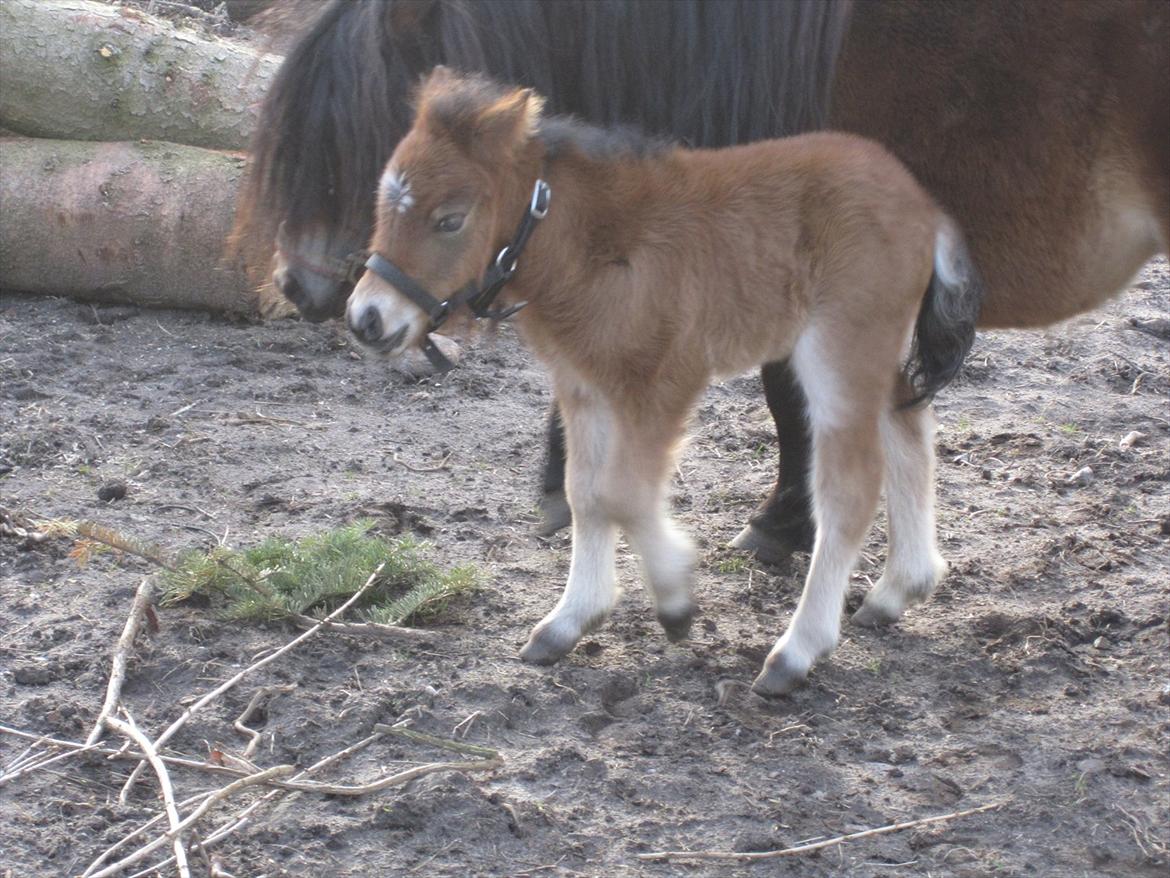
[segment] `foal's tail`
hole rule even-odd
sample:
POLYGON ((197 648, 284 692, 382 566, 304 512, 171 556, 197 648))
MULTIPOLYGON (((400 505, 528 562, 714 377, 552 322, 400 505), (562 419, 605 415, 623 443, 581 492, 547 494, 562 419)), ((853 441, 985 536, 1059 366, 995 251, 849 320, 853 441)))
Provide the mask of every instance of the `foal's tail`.
POLYGON ((955 378, 973 342, 984 293, 982 282, 961 234, 951 221, 947 220, 938 229, 934 257, 934 269, 917 318, 911 355, 905 373, 916 395, 904 405, 912 406, 928 401, 940 390, 955 378))

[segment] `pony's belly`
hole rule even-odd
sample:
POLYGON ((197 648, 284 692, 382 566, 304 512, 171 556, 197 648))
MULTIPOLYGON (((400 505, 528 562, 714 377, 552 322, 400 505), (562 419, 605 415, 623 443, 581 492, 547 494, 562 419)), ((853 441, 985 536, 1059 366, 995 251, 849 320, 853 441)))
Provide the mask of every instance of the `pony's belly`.
POLYGON ((1142 197, 1126 193, 1117 195, 1099 206, 1096 218, 1066 250, 1058 260, 1047 261, 1040 259, 1032 261, 1033 272, 989 279, 988 293, 980 320, 981 328, 1039 328, 1065 320, 1094 309, 1125 290, 1150 258, 1167 250, 1158 218, 1142 197))

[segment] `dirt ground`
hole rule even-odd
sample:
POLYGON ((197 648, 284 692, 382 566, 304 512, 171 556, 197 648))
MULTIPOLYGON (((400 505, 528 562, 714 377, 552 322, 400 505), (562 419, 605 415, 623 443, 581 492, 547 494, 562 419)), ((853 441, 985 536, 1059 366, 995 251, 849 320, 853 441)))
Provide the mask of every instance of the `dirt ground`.
MULTIPOLYGON (((429 775, 404 788, 356 798, 295 794, 259 811, 252 823, 213 851, 231 876, 614 876, 1165 875, 1170 837, 1170 677, 1167 618, 1170 566, 1170 270, 1160 260, 1116 304, 1048 332, 981 334, 962 379, 939 398, 939 524, 951 572, 933 599, 886 632, 845 628, 841 647, 792 698, 766 703, 735 685, 720 705, 717 681, 749 682, 795 606, 808 556, 771 568, 724 548, 771 483, 776 446, 756 376, 714 385, 702 400, 674 486, 674 512, 703 549, 697 584, 702 611, 692 641, 670 646, 657 627, 628 552, 618 562, 627 593, 609 623, 553 669, 528 668, 515 657, 530 628, 555 602, 569 565, 569 537, 533 535, 548 383, 510 328, 470 349, 460 369, 439 380, 409 378, 353 354, 339 326, 282 321, 258 326, 205 315, 4 295, 0 307, 0 507, 25 516, 91 520, 172 549, 308 534, 368 515, 383 533, 424 536, 440 564, 477 564, 487 587, 447 608, 432 642, 404 646, 328 632, 274 663, 201 713, 173 740, 173 751, 202 759, 213 746, 240 753, 246 741, 231 726, 259 686, 295 683, 257 722, 264 737, 256 762, 309 764, 391 722, 500 749, 506 763, 490 773, 429 775), (769 849, 994 802, 1005 807, 943 824, 858 841, 815 855, 752 864, 640 862, 636 853, 667 848, 769 849), (113 482, 126 485, 125 498, 104 503, 97 492, 113 482), (1131 430, 1145 438, 1123 449, 1131 430)), ((146 563, 109 552, 81 567, 64 538, 33 546, 0 536, 0 723, 74 740, 84 737, 102 702, 110 655, 146 563)), ((152 781, 118 805, 126 765, 80 755, 0 788, 0 876, 76 876, 102 850, 159 810, 152 781)), ((159 631, 140 639, 124 694, 137 723, 156 735, 191 701, 294 632, 223 622, 205 605, 159 609, 159 631)), ((450 754, 387 738, 338 765, 327 777, 353 782, 450 754)), ((850 595, 851 609, 880 570, 885 545, 879 520, 850 595)), ((180 796, 223 784, 219 778, 177 769, 180 796)), ((28 745, 0 734, 0 768, 28 745)), ((215 826, 256 795, 246 793, 211 814, 215 826)))

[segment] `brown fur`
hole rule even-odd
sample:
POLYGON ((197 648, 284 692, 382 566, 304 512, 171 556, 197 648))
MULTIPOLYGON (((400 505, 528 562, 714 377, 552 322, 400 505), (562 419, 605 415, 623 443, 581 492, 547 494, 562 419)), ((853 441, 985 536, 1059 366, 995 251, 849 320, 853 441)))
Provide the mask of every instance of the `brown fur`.
POLYGON ((988 288, 980 325, 988 327, 1030 327, 1047 325, 1094 308, 1120 292, 1149 257, 1170 249, 1170 5, 1163 0, 1033 0, 1029 2, 942 2, 927 5, 908 3, 859 3, 839 61, 830 125, 878 140, 889 148, 960 223, 988 288))
MULTIPOLYGON (((847 574, 873 517, 882 485, 884 456, 892 462, 891 511, 898 504, 909 537, 891 556, 891 571, 911 580, 876 589, 872 616, 900 612, 905 596, 929 593, 942 566, 933 547, 931 452, 922 409, 894 409, 909 393, 899 367, 925 293, 935 282, 940 236, 953 234, 947 219, 899 162, 876 143, 845 134, 816 134, 712 151, 683 150, 598 157, 568 144, 552 157, 535 129, 539 97, 440 70, 421 89, 416 125, 397 148, 386 170, 412 193, 408 209, 398 199, 380 204, 371 247, 441 298, 474 279, 507 238, 538 176, 546 176, 552 190, 552 209, 534 235, 507 296, 530 302, 519 318, 523 333, 551 370, 568 433, 568 495, 574 518, 574 566, 563 602, 536 630, 523 655, 538 663, 557 659, 612 606, 612 528, 621 526, 644 561, 667 633, 683 632, 690 617, 689 550, 663 515, 667 477, 690 407, 711 378, 794 355, 807 397, 815 443, 814 483, 820 535, 801 608, 756 686, 772 695, 799 683, 814 660, 834 647, 847 574), (442 235, 435 223, 453 212, 467 217, 462 232, 442 235)), ((365 275, 349 301, 350 325, 359 326, 376 310, 384 339, 401 339, 398 351, 423 339, 423 314, 377 275, 365 275)))

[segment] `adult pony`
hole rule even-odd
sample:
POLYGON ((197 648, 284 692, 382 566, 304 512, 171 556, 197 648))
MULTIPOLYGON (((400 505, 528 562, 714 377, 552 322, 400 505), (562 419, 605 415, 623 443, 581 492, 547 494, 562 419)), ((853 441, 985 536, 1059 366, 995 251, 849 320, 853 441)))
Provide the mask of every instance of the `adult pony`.
MULTIPOLYGON (((1090 309, 1116 294, 1151 255, 1166 251, 1170 232, 1170 10, 1163 0, 1013 0, 832 3, 813 2, 574 0, 545 3, 504 0, 339 0, 330 5, 288 57, 263 107, 237 224, 240 238, 257 242, 265 260, 280 232, 274 280, 307 317, 340 315, 353 284, 340 260, 369 240, 377 177, 407 125, 407 93, 422 72, 440 62, 537 87, 550 101, 550 109, 606 124, 625 121, 705 147, 787 134, 817 123, 832 81, 829 127, 858 133, 885 143, 961 226, 987 286, 981 326, 1039 327, 1090 309)), ((735 542, 771 560, 808 543, 811 533, 806 476, 809 462, 804 400, 786 363, 763 367, 765 395, 777 425, 781 451, 778 484, 735 542)), ((554 428, 545 495, 554 499, 562 484, 560 437, 554 428)))
POLYGON ((878 144, 848 134, 822 133, 714 150, 686 150, 556 117, 541 118, 541 99, 532 92, 437 68, 421 87, 415 125, 395 149, 381 180, 371 254, 346 308, 349 328, 365 347, 392 357, 426 341, 429 331, 465 307, 484 317, 519 312, 521 332, 550 369, 568 436, 567 488, 573 523, 572 562, 563 598, 535 629, 520 655, 539 665, 558 661, 607 616, 617 599, 613 561, 618 527, 642 559, 659 620, 673 641, 688 635, 692 618, 693 548, 673 527, 666 512, 672 460, 691 408, 712 377, 788 357, 807 399, 814 454, 810 476, 818 529, 806 586, 788 630, 775 645, 753 688, 762 695, 782 695, 803 681, 814 662, 835 649, 847 583, 886 480, 891 538, 887 569, 854 618, 859 623, 888 623, 932 591, 945 568, 935 543, 933 427, 925 401, 956 375, 973 339, 982 293, 958 231, 903 167, 878 144), (901 362, 913 334, 912 368, 901 362))

